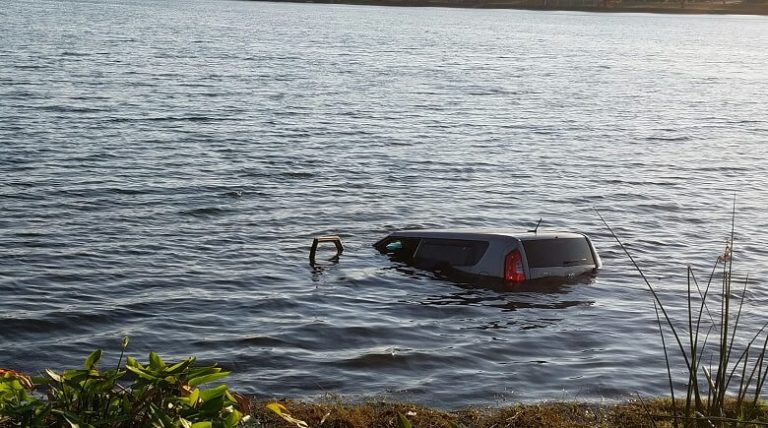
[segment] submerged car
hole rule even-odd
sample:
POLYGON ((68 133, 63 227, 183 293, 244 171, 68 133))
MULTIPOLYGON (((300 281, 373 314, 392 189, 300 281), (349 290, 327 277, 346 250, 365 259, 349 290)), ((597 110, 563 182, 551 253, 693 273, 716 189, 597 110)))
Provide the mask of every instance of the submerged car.
POLYGON ((600 258, 589 237, 582 233, 564 232, 554 233, 532 232, 519 233, 503 230, 405 230, 393 232, 373 245, 377 250, 407 264, 423 269, 485 277, 499 278, 511 282, 522 282, 527 280, 551 277, 568 278, 583 274, 594 272, 602 266, 600 258))

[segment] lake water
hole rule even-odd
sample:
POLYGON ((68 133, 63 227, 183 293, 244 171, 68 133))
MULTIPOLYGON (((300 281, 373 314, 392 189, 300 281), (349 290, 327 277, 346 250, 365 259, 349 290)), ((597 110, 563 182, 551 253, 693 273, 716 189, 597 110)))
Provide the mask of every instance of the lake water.
POLYGON ((651 296, 592 208, 599 208, 661 291, 674 317, 683 321, 687 263, 704 278, 729 237, 732 199, 737 197, 735 273, 752 277, 742 327, 753 332, 766 318, 768 260, 768 21, 765 17, 616 14, 371 7, 215 1, 1 1, 0 20, 0 367, 30 371, 79 365, 89 351, 102 346, 109 362, 116 360, 122 335, 130 335, 129 353, 144 358, 153 349, 169 360, 194 355, 233 370, 230 385, 259 397, 317 398, 325 393, 410 400, 449 408, 551 399, 606 400, 667 393, 664 363, 651 296), (504 227, 527 230, 541 217, 543 230, 580 230, 592 235, 606 267, 591 281, 503 290, 453 282, 397 265, 370 247, 390 230, 415 227, 504 227), (339 263, 315 271, 306 262, 312 236, 341 234, 347 248, 339 263))

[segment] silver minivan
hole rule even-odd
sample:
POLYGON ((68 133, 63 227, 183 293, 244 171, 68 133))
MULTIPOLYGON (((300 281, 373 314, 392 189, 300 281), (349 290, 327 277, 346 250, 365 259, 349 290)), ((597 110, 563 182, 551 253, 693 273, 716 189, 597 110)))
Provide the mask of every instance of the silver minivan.
POLYGON ((432 230, 405 230, 393 232, 373 245, 377 250, 407 264, 423 269, 498 278, 511 282, 521 282, 532 279, 555 277, 568 278, 587 273, 594 272, 602 266, 600 258, 592 242, 585 234, 569 232, 528 232, 518 233, 506 230, 489 230, 436 229, 432 230))

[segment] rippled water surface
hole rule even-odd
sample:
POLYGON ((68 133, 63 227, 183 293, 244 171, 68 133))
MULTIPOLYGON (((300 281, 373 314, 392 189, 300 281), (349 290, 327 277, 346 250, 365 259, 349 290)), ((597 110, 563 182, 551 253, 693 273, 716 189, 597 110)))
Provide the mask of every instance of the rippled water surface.
POLYGON ((674 316, 682 317, 686 263, 693 263, 703 277, 723 247, 730 228, 730 203, 737 195, 737 274, 752 274, 744 327, 754 329, 764 321, 768 251, 768 19, 742 16, 678 16, 370 7, 213 1, 1 1, 0 20, 0 366, 28 371, 77 365, 91 349, 103 346, 116 359, 121 336, 129 335, 134 356, 156 350, 169 359, 193 355, 233 370, 232 385, 259 396, 310 398, 333 392, 356 397, 385 396, 448 407, 546 399, 610 399, 665 392, 664 362, 649 294, 592 209, 599 207, 661 290, 674 316), (400 266, 377 254, 369 245, 392 229, 411 227, 530 227, 542 216, 544 229, 582 230, 593 236, 606 268, 592 281, 503 290, 453 282, 400 266), (314 271, 306 262, 312 235, 340 233, 347 246, 340 263, 314 271))

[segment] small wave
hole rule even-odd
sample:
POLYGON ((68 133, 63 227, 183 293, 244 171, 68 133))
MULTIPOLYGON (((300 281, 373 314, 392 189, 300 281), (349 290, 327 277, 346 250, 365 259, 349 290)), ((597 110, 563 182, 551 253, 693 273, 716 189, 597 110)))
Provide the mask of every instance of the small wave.
POLYGON ((216 117, 208 116, 180 116, 158 117, 153 118, 141 119, 140 120, 155 122, 177 121, 196 122, 205 122, 226 121, 231 119, 229 118, 216 117))
POLYGON ((216 86, 211 84, 195 83, 182 83, 178 85, 180 86, 178 87, 198 88, 213 88, 216 86))
POLYGON ((104 96, 82 95, 76 95, 69 98, 73 100, 84 101, 107 101, 111 98, 104 96))
POLYGON ((222 215, 228 213, 230 210, 218 207, 206 207, 202 208, 199 208, 188 210, 181 211, 180 214, 185 215, 196 217, 204 217, 222 215))
POLYGON ((36 317, 26 317, 0 318, 0 336, 9 339, 22 339, 43 334, 50 336, 56 332, 65 332, 69 334, 80 331, 92 331, 99 326, 108 325, 118 319, 123 321, 131 319, 138 315, 143 317, 143 314, 137 313, 121 308, 111 308, 92 311, 62 310, 53 311, 36 317))
POLYGON ((231 191, 224 193, 224 195, 225 196, 232 198, 241 198, 243 194, 243 192, 241 191, 231 191))
POLYGON ((67 51, 61 52, 61 56, 68 57, 85 57, 93 55, 91 53, 81 52, 67 51))
POLYGON ((660 136, 653 136, 649 137, 646 137, 645 140, 648 141, 668 141, 672 142, 677 141, 687 141, 691 140, 691 137, 687 136, 672 136, 668 137, 660 136))
POLYGON ((37 108, 40 110, 53 112, 64 113, 94 113, 106 111, 104 109, 88 107, 69 106, 59 105, 54 105, 52 106, 42 106, 37 108))
POLYGON ((398 367, 407 368, 417 365, 421 366, 438 365, 445 360, 450 360, 450 358, 431 353, 419 352, 401 352, 397 347, 392 347, 383 352, 374 352, 365 354, 351 358, 339 360, 331 364, 347 369, 393 368, 398 367))
POLYGON ((289 171, 291 172, 286 172, 281 174, 282 176, 290 178, 310 178, 315 177, 315 174, 311 172, 303 171, 289 171))
POLYGON ((122 188, 114 187, 106 189, 106 191, 114 194, 121 195, 141 195, 150 193, 149 189, 143 188, 122 188))
POLYGON ((231 118, 207 116, 168 116, 164 117, 151 117, 147 118, 131 117, 110 117, 103 119, 108 122, 119 123, 131 123, 154 122, 181 122, 202 123, 219 122, 232 120, 231 118))
POLYGON ((18 65, 12 66, 16 69, 21 70, 37 70, 48 69, 51 67, 47 65, 27 64, 20 64, 18 65))
POLYGON ((266 336, 258 336, 254 337, 244 338, 237 341, 240 344, 248 346, 269 347, 276 347, 285 346, 289 344, 287 342, 280 339, 266 336))

